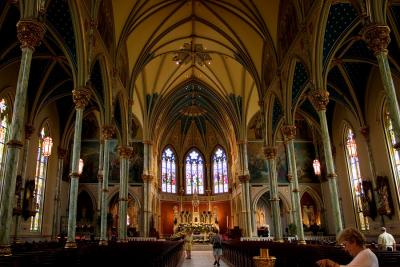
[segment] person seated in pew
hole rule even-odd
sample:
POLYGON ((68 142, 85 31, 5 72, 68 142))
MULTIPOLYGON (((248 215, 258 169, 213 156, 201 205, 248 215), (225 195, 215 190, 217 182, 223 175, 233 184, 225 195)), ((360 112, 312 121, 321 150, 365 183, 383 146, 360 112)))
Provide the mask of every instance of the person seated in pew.
POLYGON ((387 232, 385 227, 381 227, 381 233, 378 238, 378 245, 380 250, 393 251, 397 250, 396 249, 396 243, 394 238, 391 234, 387 232))
POLYGON ((322 259, 316 262, 319 267, 340 267, 344 266, 351 267, 379 267, 378 259, 374 253, 370 249, 365 247, 366 240, 363 234, 354 228, 345 228, 339 235, 337 239, 338 243, 342 245, 345 251, 349 253, 354 258, 349 264, 345 265, 341 265, 329 259, 322 259))

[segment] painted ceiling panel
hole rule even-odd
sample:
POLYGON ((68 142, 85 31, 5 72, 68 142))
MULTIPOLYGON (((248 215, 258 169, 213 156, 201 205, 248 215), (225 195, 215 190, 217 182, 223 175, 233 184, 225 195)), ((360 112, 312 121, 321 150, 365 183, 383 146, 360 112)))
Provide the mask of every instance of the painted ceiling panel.
POLYGON ((339 3, 332 5, 330 9, 326 27, 325 31, 323 51, 323 60, 324 64, 325 64, 329 54, 335 43, 339 38, 343 32, 345 32, 347 27, 351 25, 351 23, 355 20, 357 16, 357 12, 351 4, 345 3, 339 3))
POLYGON ((74 32, 72 22, 68 1, 60 0, 53 0, 50 4, 47 11, 47 17, 48 21, 52 24, 58 33, 63 39, 69 49, 69 53, 71 54, 74 61, 76 62, 76 49, 74 32))
POLYGON ((308 79, 308 75, 305 68, 303 64, 299 62, 297 62, 295 68, 293 80, 292 89, 292 104, 296 103, 298 98, 308 79))
POLYGON ((377 60, 376 59, 372 52, 367 46, 364 40, 359 40, 355 42, 354 43, 349 49, 348 49, 343 57, 343 58, 362 59, 367 59, 373 61, 377 60))

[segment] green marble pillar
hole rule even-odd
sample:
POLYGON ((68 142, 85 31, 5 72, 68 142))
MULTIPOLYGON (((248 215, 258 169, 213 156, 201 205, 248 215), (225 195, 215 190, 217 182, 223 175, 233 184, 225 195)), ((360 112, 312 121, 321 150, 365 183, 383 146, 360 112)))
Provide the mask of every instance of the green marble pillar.
POLYGON ((118 241, 121 242, 127 242, 127 213, 128 191, 128 169, 127 167, 128 163, 128 159, 131 153, 131 148, 124 146, 119 146, 120 164, 120 180, 119 203, 119 225, 118 232, 119 230, 118 241))
POLYGON ((296 133, 296 126, 292 125, 287 125, 282 128, 282 131, 287 140, 288 166, 289 171, 291 174, 291 179, 290 183, 292 188, 291 193, 292 197, 293 213, 293 217, 296 227, 298 239, 300 244, 305 244, 303 224, 301 209, 298 180, 297 174, 296 159, 295 151, 294 146, 294 140, 296 133))
POLYGON ((10 240, 10 236, 14 197, 20 151, 23 145, 21 140, 23 131, 26 100, 27 96, 27 91, 33 51, 40 43, 45 33, 45 28, 43 24, 33 20, 20 20, 17 25, 17 36, 21 44, 21 48, 22 52, 15 97, 9 139, 7 143, 7 152, 5 162, 5 166, 3 182, 3 188, 1 196, 0 215, 0 255, 11 255, 10 240))
POLYGON ((275 147, 271 147, 265 146, 264 149, 264 154, 268 162, 269 168, 270 190, 270 198, 272 214, 273 223, 275 235, 275 241, 283 242, 282 229, 280 214, 280 207, 279 200, 280 202, 278 191, 277 175, 276 168, 276 157, 277 151, 275 147))
POLYGON ((68 231, 67 240, 65 248, 76 248, 75 238, 76 228, 77 200, 78 195, 79 177, 80 176, 79 169, 79 165, 81 146, 81 133, 82 127, 83 111, 85 107, 88 103, 90 99, 90 90, 86 87, 82 87, 72 91, 73 95, 73 100, 75 104, 76 113, 74 134, 74 138, 72 156, 72 171, 70 175, 70 192, 69 199, 68 222, 68 231))
POLYGON ((57 172, 56 189, 54 197, 54 206, 53 215, 52 236, 52 240, 57 240, 57 236, 59 231, 60 220, 60 212, 59 212, 61 207, 60 204, 60 193, 62 180, 63 172, 63 167, 64 159, 66 154, 66 150, 60 147, 59 146, 57 151, 58 157, 58 167, 57 172))
POLYGON ((392 77, 389 63, 387 55, 388 51, 387 48, 390 42, 390 28, 385 25, 372 24, 363 29, 363 37, 368 46, 373 52, 377 59, 378 63, 384 90, 387 97, 388 106, 393 126, 397 133, 400 133, 400 111, 395 88, 392 77))
POLYGON ((101 206, 100 217, 101 221, 100 230, 100 238, 99 245, 105 246, 108 245, 107 230, 107 224, 108 202, 108 189, 109 167, 109 159, 110 145, 110 141, 115 132, 115 128, 112 126, 103 126, 102 131, 104 142, 104 154, 103 179, 101 199, 101 206))
POLYGON ((25 125, 25 142, 23 152, 23 158, 20 171, 20 178, 21 176, 20 184, 21 182, 20 192, 15 192, 16 195, 18 195, 17 203, 14 203, 14 207, 19 211, 16 215, 15 218, 15 224, 14 243, 18 243, 20 242, 19 237, 19 233, 21 230, 21 219, 22 209, 24 194, 25 185, 27 173, 27 169, 28 153, 30 145, 30 138, 34 131, 34 127, 31 125, 25 125))
POLYGON ((329 134, 328 126, 326 116, 326 107, 329 101, 329 92, 325 90, 317 90, 312 91, 309 96, 311 102, 318 113, 320 121, 321 131, 325 157, 329 190, 332 204, 332 215, 333 215, 336 233, 340 232, 343 228, 337 188, 337 176, 335 172, 334 165, 331 148, 331 144, 329 134))

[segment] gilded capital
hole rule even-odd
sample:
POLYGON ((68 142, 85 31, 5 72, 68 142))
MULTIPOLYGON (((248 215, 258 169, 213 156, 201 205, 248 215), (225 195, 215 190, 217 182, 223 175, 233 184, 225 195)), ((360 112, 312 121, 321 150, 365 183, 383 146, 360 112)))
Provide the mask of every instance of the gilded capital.
POLYGON ((317 89, 310 92, 309 97, 310 100, 315 109, 318 111, 326 110, 326 107, 329 101, 329 92, 326 90, 319 89, 321 90, 319 90, 317 89))
POLYGON ((127 146, 119 146, 118 149, 119 154, 120 158, 126 158, 126 159, 130 157, 132 152, 132 148, 127 146))
POLYGON ((153 176, 151 175, 142 174, 142 178, 144 182, 151 182, 153 180, 153 176))
POLYGON ((102 127, 102 132, 103 138, 104 140, 108 140, 111 139, 115 132, 115 127, 110 125, 106 125, 102 127))
POLYGON ((296 126, 292 125, 284 125, 281 129, 283 135, 289 140, 291 140, 295 138, 296 134, 296 126))
POLYGON ((20 48, 28 48, 32 50, 36 47, 40 45, 40 43, 44 36, 46 30, 44 25, 43 23, 32 20, 20 20, 17 24, 17 37, 19 40, 21 44, 20 48))
POLYGON ((277 150, 276 147, 270 146, 264 146, 263 148, 264 154, 267 160, 270 160, 275 158, 277 154, 277 150))
POLYGON ((33 126, 34 125, 26 124, 25 127, 25 139, 30 139, 31 135, 34 133, 35 129, 33 126))
POLYGON ((373 24, 374 25, 367 26, 363 31, 363 37, 367 45, 373 52, 376 55, 380 53, 384 53, 387 54, 387 48, 390 42, 390 29, 389 27, 385 25, 381 25, 373 24))
POLYGON ((75 89, 72 91, 73 97, 73 102, 75 103, 76 109, 80 109, 79 108, 83 109, 88 103, 90 99, 90 94, 91 96, 89 89, 86 87, 80 87, 82 88, 75 89))
POLYGON ((249 181, 250 180, 250 176, 247 174, 243 175, 239 175, 238 178, 241 183, 244 183, 249 181))
POLYGON ((66 149, 64 149, 60 147, 58 147, 57 150, 58 158, 60 159, 64 159, 66 154, 66 149))

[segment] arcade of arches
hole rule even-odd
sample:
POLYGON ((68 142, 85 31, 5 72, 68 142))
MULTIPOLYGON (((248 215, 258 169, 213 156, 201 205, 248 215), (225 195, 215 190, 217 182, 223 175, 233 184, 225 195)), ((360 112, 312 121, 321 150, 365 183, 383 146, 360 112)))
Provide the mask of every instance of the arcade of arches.
POLYGON ((400 0, 366 0, 251 0, 241 1, 199 0, 135 1, 117 0, 0 0, 0 191, 0 245, 2 254, 7 254, 14 240, 51 240, 63 233, 67 238, 67 247, 76 247, 75 238, 92 238, 104 245, 112 238, 123 241, 133 236, 170 238, 182 227, 219 228, 223 234, 236 228, 246 237, 263 235, 268 228, 269 235, 279 241, 288 235, 296 235, 303 242, 308 234, 333 235, 345 227, 353 226, 374 239, 383 225, 395 236, 400 236, 400 112, 399 108, 400 66, 400 0))

